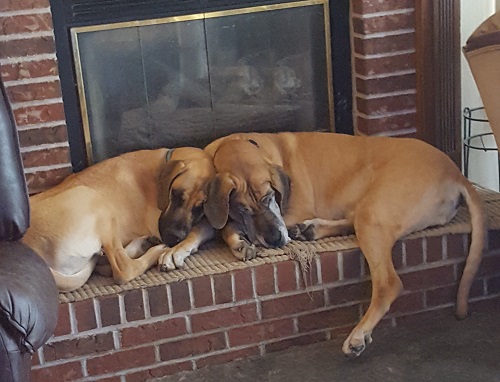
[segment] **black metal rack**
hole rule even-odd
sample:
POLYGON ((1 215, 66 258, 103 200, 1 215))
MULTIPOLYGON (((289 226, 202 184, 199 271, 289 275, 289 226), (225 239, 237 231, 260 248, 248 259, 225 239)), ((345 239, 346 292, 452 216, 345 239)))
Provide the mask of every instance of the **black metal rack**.
MULTIPOLYGON (((484 107, 479 107, 473 108, 465 107, 463 113, 463 119, 464 125, 463 136, 464 158, 464 175, 468 178, 469 164, 470 150, 481 150, 486 152, 491 151, 498 151, 497 147, 488 146, 485 142, 485 137, 489 136, 493 137, 493 133, 491 132, 473 134, 473 123, 489 123, 489 119, 477 117, 477 115, 482 112, 484 113, 484 107)), ((500 173, 500 155, 498 158, 498 169, 500 173)), ((499 189, 500 187, 500 175, 499 177, 499 189)))

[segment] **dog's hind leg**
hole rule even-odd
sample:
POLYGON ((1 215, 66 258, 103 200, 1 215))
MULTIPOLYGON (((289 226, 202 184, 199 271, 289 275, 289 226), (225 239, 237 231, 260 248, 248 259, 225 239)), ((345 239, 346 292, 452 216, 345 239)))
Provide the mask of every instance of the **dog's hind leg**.
POLYGON ((51 268, 51 271, 60 292, 67 292, 72 291, 80 287, 86 283, 93 271, 95 265, 97 261, 97 256, 95 256, 87 262, 83 268, 76 273, 70 275, 64 274, 55 270, 51 268))
POLYGON ((394 300, 399 296, 403 288, 402 283, 393 266, 391 251, 396 239, 391 227, 374 223, 363 224, 355 227, 359 245, 368 263, 371 275, 372 283, 372 295, 370 305, 364 316, 359 323, 352 331, 344 343, 342 349, 345 355, 350 356, 358 356, 371 341, 371 334, 374 328, 382 318, 386 314, 394 300))

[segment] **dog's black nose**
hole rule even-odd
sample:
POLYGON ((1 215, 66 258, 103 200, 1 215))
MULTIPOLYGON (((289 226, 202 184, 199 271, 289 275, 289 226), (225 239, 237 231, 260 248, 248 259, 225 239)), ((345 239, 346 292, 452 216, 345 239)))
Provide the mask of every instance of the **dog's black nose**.
POLYGON ((271 230, 265 237, 266 242, 272 247, 279 247, 283 245, 284 243, 283 237, 280 231, 278 230, 271 230))

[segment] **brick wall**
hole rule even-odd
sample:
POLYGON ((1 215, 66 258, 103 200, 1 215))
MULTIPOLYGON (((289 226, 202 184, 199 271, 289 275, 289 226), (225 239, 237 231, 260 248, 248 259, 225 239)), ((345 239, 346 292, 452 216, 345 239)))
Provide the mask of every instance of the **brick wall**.
MULTIPOLYGON (((69 381, 143 382, 161 376, 250 356, 260 356, 296 345, 303 345, 338 337, 345 338, 367 308, 371 291, 367 266, 358 249, 341 252, 326 252, 316 258, 306 276, 306 287, 296 262, 287 261, 215 275, 205 276, 166 285, 128 291, 120 294, 61 304, 57 332, 33 359, 32 382, 69 381)), ((416 319, 421 320, 452 313, 469 239, 468 235, 451 235, 405 240, 397 243, 393 253, 395 265, 404 283, 404 292, 379 325, 405 325, 416 319)), ((500 295, 500 231, 495 231, 471 293, 471 311, 485 304, 498 304, 500 295)), ((384 346, 375 340, 371 347, 384 346)), ((338 348, 339 357, 344 357, 338 348)))
POLYGON ((37 192, 58 183, 71 172, 67 133, 59 80, 51 15, 48 0, 1 0, 0 5, 0 73, 10 100, 18 129, 22 154, 28 186, 31 192, 37 192))
MULTIPOLYGON (((58 183, 71 172, 67 133, 58 74, 49 0, 3 0, 0 4, 0 71, 13 107, 19 132, 26 175, 30 191, 35 193, 58 183)), ((385 1, 367 0, 351 1, 353 38, 354 106, 355 131, 359 134, 411 135, 415 132, 415 53, 414 30, 414 0, 391 0, 385 1)))
POLYGON ((415 0, 390 0, 386 1, 364 0, 351 0, 353 55, 353 86, 354 98, 353 107, 355 130, 357 134, 372 135, 414 136, 416 129, 415 25, 415 0))

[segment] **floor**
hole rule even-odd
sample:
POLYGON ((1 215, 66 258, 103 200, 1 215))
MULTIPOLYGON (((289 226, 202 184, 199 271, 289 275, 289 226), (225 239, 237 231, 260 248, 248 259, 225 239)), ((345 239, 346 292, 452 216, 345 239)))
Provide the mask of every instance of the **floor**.
POLYGON ((457 321, 452 314, 443 314, 441 318, 432 320, 425 318, 418 322, 394 328, 389 327, 377 329, 374 334, 374 343, 357 359, 346 359, 340 351, 342 339, 329 341, 307 346, 291 348, 282 352, 270 354, 262 358, 246 359, 162 378, 156 382, 218 382, 222 381, 243 382, 318 382, 323 381, 362 382, 366 381, 387 382, 422 382, 426 381, 453 382, 500 382, 500 299, 496 299, 495 304, 488 304, 488 308, 475 310, 466 320, 457 321))

